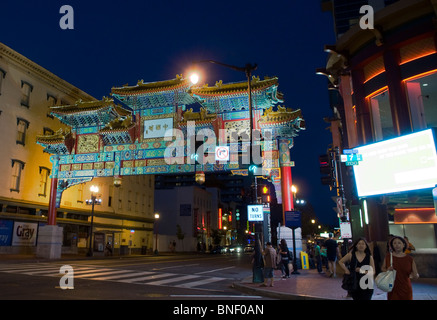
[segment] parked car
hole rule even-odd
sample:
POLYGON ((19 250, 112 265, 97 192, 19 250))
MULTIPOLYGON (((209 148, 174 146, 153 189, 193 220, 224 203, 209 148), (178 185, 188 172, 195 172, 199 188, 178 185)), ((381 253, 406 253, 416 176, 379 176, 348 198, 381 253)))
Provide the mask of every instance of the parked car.
POLYGON ((221 254, 226 253, 228 249, 226 247, 220 246, 216 246, 209 252, 212 254, 221 254))
POLYGON ((232 253, 239 253, 243 252, 243 247, 240 245, 233 245, 229 247, 229 252, 232 253))
POLYGON ((248 253, 253 252, 254 252, 254 246, 252 245, 246 245, 244 248, 244 252, 250 252, 248 253))

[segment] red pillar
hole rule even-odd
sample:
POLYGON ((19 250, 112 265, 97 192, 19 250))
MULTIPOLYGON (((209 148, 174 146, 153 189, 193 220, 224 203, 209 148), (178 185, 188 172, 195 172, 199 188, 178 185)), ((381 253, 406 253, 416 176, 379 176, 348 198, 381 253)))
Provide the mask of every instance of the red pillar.
POLYGON ((285 211, 292 211, 294 208, 293 194, 291 191, 292 182, 291 167, 289 166, 282 166, 281 169, 282 198, 283 206, 283 225, 285 225, 285 211))
POLYGON ((292 211, 294 208, 293 195, 291 190, 292 182, 291 168, 290 153, 290 148, 292 145, 292 139, 283 138, 279 140, 279 162, 281 173, 281 188, 282 194, 283 216, 283 220, 282 222, 285 226, 285 211, 292 211))
POLYGON ((57 214, 56 203, 57 189, 58 179, 56 178, 52 178, 51 181, 50 196, 49 200, 48 217, 48 225, 56 225, 56 218, 57 214))

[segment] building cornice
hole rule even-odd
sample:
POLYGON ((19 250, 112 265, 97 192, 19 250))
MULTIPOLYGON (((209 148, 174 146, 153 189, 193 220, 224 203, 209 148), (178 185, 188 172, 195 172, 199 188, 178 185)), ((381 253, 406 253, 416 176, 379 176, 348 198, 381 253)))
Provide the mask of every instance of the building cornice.
POLYGON ((31 74, 38 77, 43 81, 63 92, 71 96, 76 100, 82 99, 83 100, 97 100, 87 93, 78 88, 57 76, 51 72, 17 52, 4 44, 0 42, 0 59, 4 57, 8 59, 12 63, 19 68, 24 69, 27 73, 29 70, 31 74))

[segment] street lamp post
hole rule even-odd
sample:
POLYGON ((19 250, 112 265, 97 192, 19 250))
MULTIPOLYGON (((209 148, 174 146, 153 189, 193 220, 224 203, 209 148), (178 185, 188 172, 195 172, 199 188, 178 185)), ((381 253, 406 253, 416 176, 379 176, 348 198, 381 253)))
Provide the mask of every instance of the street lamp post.
POLYGON ((93 225, 94 211, 94 207, 97 203, 97 205, 101 204, 101 199, 97 199, 95 194, 99 191, 99 187, 93 185, 90 187, 91 195, 91 199, 86 200, 86 204, 92 206, 91 213, 91 222, 89 232, 89 250, 88 248, 87 256, 93 256, 93 225))
POLYGON ((159 213, 155 213, 154 217, 155 219, 155 249, 154 254, 157 255, 159 254, 158 249, 158 220, 160 216, 159 213))
MULTIPOLYGON (((255 180, 255 189, 256 187, 256 178, 255 174, 256 168, 254 164, 252 151, 253 143, 253 117, 252 94, 252 89, 251 82, 252 72, 257 69, 257 64, 251 65, 253 64, 248 63, 243 67, 239 67, 223 63, 213 60, 202 60, 195 63, 208 63, 217 64, 228 68, 234 70, 246 73, 248 84, 248 100, 250 129, 249 136, 250 149, 249 152, 249 163, 248 172, 249 174, 253 173, 255 180)), ((253 283, 260 283, 264 282, 263 269, 263 264, 261 250, 260 236, 260 232, 262 232, 262 227, 259 223, 255 223, 255 248, 253 270, 253 283)), ((200 78, 196 75, 191 75, 190 79, 193 84, 197 83, 200 78)), ((257 203, 257 198, 255 198, 255 203, 257 203)))

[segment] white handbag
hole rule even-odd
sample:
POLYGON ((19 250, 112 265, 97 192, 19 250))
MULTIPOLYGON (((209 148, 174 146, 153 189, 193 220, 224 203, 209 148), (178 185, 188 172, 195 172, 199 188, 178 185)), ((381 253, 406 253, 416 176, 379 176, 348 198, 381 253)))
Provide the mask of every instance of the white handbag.
MULTIPOLYGON (((385 292, 391 292, 393 289, 395 281, 396 275, 396 270, 387 270, 389 271, 379 273, 377 277, 375 279, 376 286, 381 290, 385 292)), ((390 253, 390 266, 392 267, 393 264, 392 253, 390 253)))

